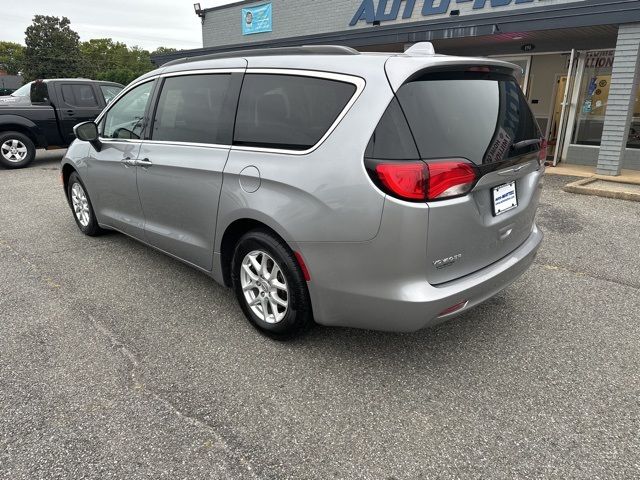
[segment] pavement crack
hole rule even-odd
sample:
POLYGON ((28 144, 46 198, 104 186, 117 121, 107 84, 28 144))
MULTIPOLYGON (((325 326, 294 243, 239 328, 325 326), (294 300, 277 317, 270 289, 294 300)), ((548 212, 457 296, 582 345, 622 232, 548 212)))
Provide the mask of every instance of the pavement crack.
MULTIPOLYGON (((198 428, 204 429, 215 438, 217 444, 224 450, 228 457, 234 460, 244 468, 250 478, 259 478, 248 459, 234 451, 222 435, 211 425, 195 416, 189 415, 180 410, 177 406, 154 390, 145 385, 140 364, 136 355, 128 346, 117 338, 116 334, 103 324, 80 305, 76 304, 76 308, 83 315, 87 317, 98 333, 108 340, 112 348, 120 353, 127 360, 132 388, 137 394, 146 394, 162 405, 178 418, 198 428)), ((10 245, 7 241, 0 238, 0 246, 6 249, 13 255, 44 284, 50 289, 57 291, 59 295, 64 297, 61 286, 50 277, 43 273, 38 266, 10 245)))
POLYGON ((636 290, 640 290, 640 286, 632 283, 623 281, 616 279, 611 278, 604 276, 600 276, 589 272, 581 271, 562 266, 549 264, 536 261, 534 263, 544 268, 551 270, 556 270, 565 272, 570 273, 574 275, 590 278, 607 282, 626 287, 632 288, 636 290))
POLYGON ((246 458, 236 453, 229 445, 221 434, 211 425, 195 416, 189 415, 180 410, 174 403, 164 397, 144 383, 143 377, 140 372, 141 368, 135 353, 117 338, 115 334, 89 313, 80 308, 80 309, 89 319, 97 330, 110 341, 112 347, 121 353, 126 359, 130 365, 130 373, 133 389, 141 394, 147 394, 166 408, 179 418, 187 422, 193 426, 204 429, 216 439, 217 444, 223 448, 227 455, 237 461, 249 474, 253 478, 259 478, 246 458))

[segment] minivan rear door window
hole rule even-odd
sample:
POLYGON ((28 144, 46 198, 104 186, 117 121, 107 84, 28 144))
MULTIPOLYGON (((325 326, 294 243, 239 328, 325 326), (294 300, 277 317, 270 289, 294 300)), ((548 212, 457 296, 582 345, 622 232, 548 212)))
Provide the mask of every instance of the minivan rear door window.
POLYGON ((318 143, 334 123, 356 91, 356 85, 330 79, 296 75, 270 74, 258 74, 248 73, 244 79, 238 107, 233 145, 305 151, 311 148, 318 143))
POLYGON ((178 142, 210 144, 228 144, 233 118, 228 115, 230 97, 228 93, 232 82, 232 73, 223 74, 204 74, 169 77, 164 80, 155 115, 152 132, 152 140, 178 142))

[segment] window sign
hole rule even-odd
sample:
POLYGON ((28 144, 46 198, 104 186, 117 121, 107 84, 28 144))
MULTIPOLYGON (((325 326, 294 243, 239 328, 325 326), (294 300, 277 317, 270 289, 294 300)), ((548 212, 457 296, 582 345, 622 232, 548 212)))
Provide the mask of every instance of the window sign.
POLYGON ((242 35, 248 35, 262 33, 272 31, 272 4, 270 3, 242 9, 242 35))
MULTIPOLYGON (((582 81, 580 87, 580 93, 573 144, 599 146, 601 142, 612 74, 615 50, 603 50, 586 52, 585 63, 582 81)), ((640 148, 640 88, 635 99, 631 126, 626 148, 640 148)))

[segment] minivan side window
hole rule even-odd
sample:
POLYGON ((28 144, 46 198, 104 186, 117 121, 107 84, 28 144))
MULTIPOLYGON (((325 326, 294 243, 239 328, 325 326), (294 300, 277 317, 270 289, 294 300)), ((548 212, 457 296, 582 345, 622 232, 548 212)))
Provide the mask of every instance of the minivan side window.
POLYGON ((229 144, 231 125, 233 121, 232 115, 225 114, 229 90, 232 80, 232 74, 205 74, 170 77, 165 79, 156 109, 151 138, 156 141, 169 141, 195 143, 222 144, 229 144))
POLYGON ((146 108, 153 85, 153 81, 149 81, 132 89, 119 99, 106 114, 101 123, 100 128, 102 137, 109 139, 140 139, 144 126, 144 117, 146 108))
POLYGON ((420 156, 409 126, 396 97, 394 97, 390 103, 378 124, 367 146, 365 153, 366 158, 382 160, 419 160, 420 156))
POLYGON ((294 75, 272 74, 256 74, 248 73, 244 79, 238 107, 233 145, 296 150, 300 151, 309 149, 319 142, 336 120, 356 91, 355 85, 348 83, 329 79, 294 75))
POLYGON ((120 92, 123 88, 118 86, 112 85, 99 85, 104 98, 106 104, 110 103, 120 92))
POLYGON ((66 104, 71 106, 88 108, 93 107, 98 107, 98 102, 94 92, 92 86, 87 84, 63 84, 61 88, 63 99, 66 104))

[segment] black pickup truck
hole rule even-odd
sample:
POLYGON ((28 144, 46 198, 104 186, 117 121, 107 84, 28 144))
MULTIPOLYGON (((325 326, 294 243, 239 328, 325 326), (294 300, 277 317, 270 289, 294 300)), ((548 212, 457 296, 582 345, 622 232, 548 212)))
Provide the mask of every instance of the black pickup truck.
POLYGON ((36 148, 65 148, 74 140, 73 128, 76 124, 95 119, 107 104, 123 89, 122 85, 111 82, 76 79, 51 79, 34 81, 23 86, 8 96, 0 96, 0 165, 9 168, 21 168, 26 166, 34 159, 36 148))

